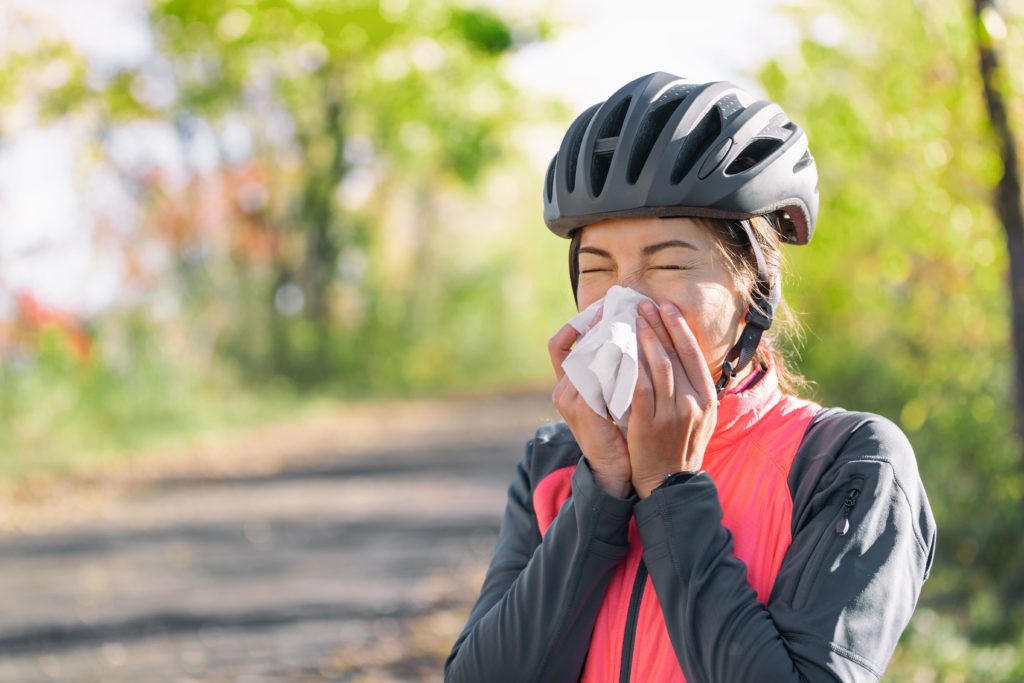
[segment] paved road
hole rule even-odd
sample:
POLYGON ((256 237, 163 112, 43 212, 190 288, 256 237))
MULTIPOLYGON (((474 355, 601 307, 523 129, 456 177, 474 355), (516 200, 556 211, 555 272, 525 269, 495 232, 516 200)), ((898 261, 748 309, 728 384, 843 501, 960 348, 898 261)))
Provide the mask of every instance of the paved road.
POLYGON ((306 448, 299 429, 287 457, 269 473, 208 476, 180 474, 134 488, 99 516, 72 521, 44 531, 0 536, 0 682, 29 683, 36 681, 440 681, 440 665, 467 612, 492 549, 508 482, 526 437, 553 414, 544 396, 527 395, 435 404, 430 409, 361 411, 358 430, 337 429, 326 448, 322 436, 306 448))

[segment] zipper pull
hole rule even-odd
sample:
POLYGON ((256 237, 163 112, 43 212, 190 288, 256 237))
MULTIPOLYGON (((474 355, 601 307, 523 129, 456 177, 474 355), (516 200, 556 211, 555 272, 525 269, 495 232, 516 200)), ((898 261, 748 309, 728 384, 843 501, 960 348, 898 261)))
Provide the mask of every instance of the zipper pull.
POLYGON ((847 494, 843 504, 843 514, 841 518, 838 522, 835 530, 837 535, 842 536, 848 532, 850 527, 849 519, 849 515, 856 502, 859 493, 859 489, 850 489, 847 494))

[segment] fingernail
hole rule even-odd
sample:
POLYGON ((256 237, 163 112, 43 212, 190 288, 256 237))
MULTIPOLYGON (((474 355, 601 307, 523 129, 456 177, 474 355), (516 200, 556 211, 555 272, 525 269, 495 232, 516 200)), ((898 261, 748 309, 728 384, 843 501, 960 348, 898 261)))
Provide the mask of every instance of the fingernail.
POLYGON ((652 315, 655 314, 656 310, 653 304, 648 301, 643 301, 640 306, 642 312, 648 315, 652 315))
POLYGON ((662 308, 670 315, 681 315, 680 311, 672 302, 667 302, 662 304, 662 308))

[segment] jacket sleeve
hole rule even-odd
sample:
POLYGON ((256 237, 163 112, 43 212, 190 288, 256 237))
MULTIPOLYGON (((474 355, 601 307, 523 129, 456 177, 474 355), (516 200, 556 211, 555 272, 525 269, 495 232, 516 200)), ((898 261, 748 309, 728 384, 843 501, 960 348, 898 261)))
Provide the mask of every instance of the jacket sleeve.
POLYGON ((580 678, 594 623, 610 578, 628 551, 627 531, 635 499, 620 499, 609 495, 596 486, 586 460, 581 457, 571 480, 572 494, 542 538, 532 506, 532 481, 533 459, 539 449, 536 440, 531 441, 508 492, 508 500, 494 553, 478 599, 445 664, 445 680, 450 682, 555 681, 562 683, 580 678))
POLYGON ((714 481, 704 472, 681 484, 657 491, 635 507, 644 555, 677 657, 688 681, 878 681, 914 609, 935 550, 935 526, 909 442, 895 425, 877 416, 839 412, 814 421, 801 445, 789 484, 794 495, 793 538, 766 607, 746 581, 746 567, 734 554, 731 534, 722 524, 722 511, 714 481))

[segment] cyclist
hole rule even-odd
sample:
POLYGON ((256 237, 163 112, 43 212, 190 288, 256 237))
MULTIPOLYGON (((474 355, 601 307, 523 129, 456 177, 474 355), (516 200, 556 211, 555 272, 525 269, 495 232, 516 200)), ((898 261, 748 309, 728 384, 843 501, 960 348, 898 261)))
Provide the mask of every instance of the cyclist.
POLYGON ((808 244, 814 230, 818 205, 816 168, 803 131, 778 107, 726 82, 696 83, 662 72, 633 81, 580 115, 569 128, 547 172, 543 211, 548 228, 570 241, 570 279, 579 309, 590 307, 618 284, 650 298, 640 305, 635 324, 641 359, 626 430, 591 409, 561 367, 581 333, 567 324, 548 343, 557 380, 552 399, 565 421, 542 427, 528 444, 511 487, 497 546, 477 602, 445 665, 448 681, 874 681, 880 678, 915 607, 933 558, 937 531, 911 447, 901 430, 882 416, 823 407, 792 395, 793 380, 776 348, 773 323, 782 306, 781 244, 808 244))

